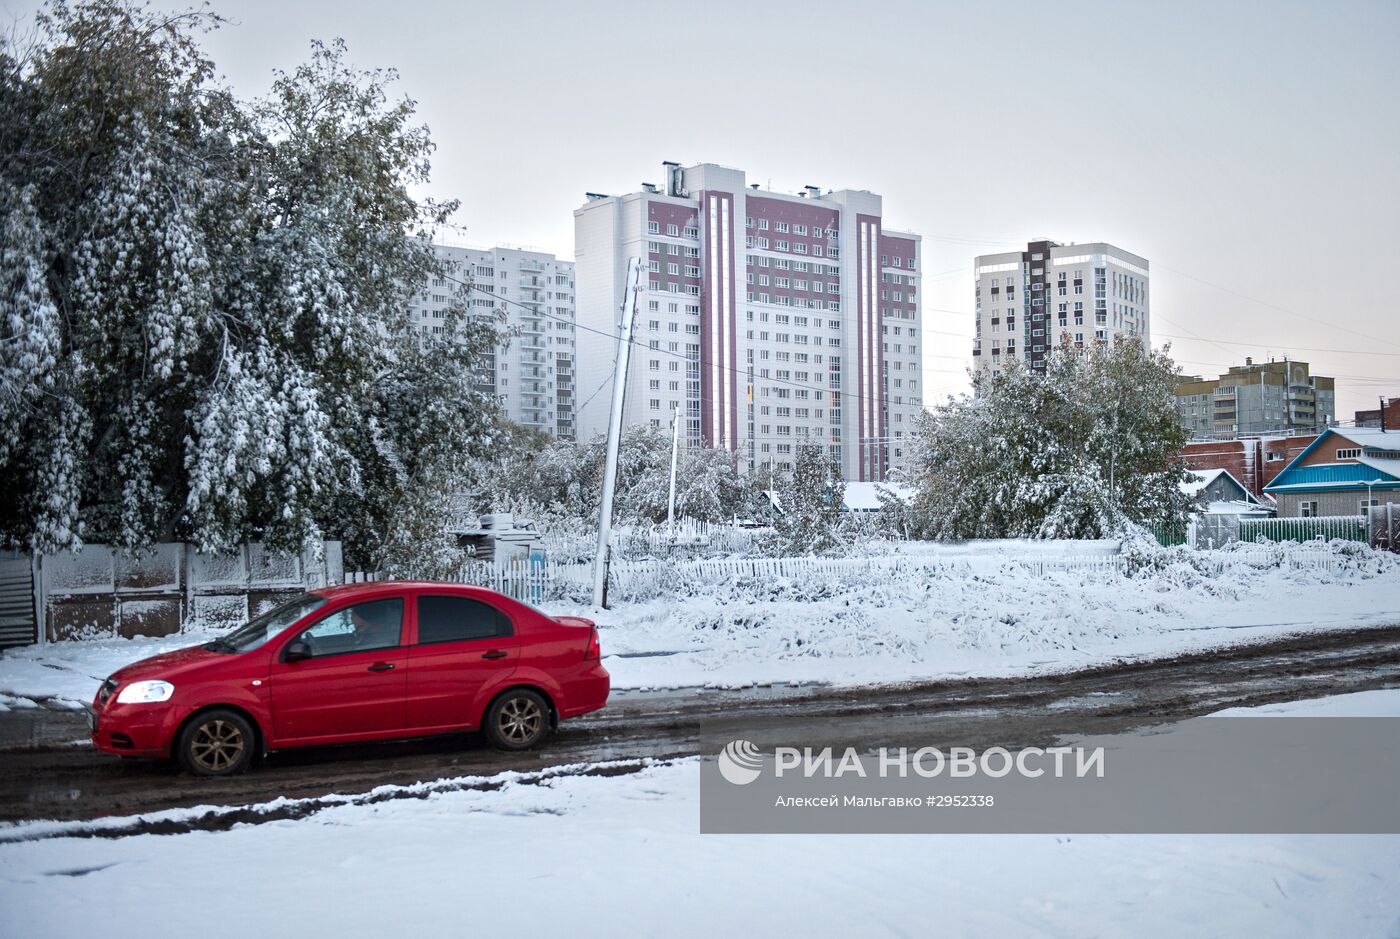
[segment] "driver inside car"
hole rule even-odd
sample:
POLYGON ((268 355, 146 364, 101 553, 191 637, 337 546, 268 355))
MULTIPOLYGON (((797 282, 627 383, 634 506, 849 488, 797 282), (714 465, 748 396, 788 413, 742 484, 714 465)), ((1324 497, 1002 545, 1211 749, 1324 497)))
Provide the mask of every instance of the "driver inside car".
POLYGON ((368 649, 389 647, 397 645, 399 636, 399 618, 394 611, 381 604, 368 604, 350 609, 354 632, 354 646, 368 649))

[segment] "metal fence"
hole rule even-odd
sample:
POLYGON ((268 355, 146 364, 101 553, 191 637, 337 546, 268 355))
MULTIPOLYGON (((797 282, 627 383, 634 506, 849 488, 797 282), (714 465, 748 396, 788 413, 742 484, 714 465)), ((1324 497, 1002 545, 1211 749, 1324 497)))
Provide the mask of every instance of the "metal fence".
POLYGON ((1188 544, 1189 532, 1187 525, 1171 526, 1158 522, 1153 522, 1146 525, 1148 530, 1156 539, 1161 546, 1167 547, 1188 544))
POLYGON ((1241 519, 1239 525, 1239 540, 1248 543, 1257 543, 1266 541, 1281 542, 1305 542, 1317 539, 1329 540, 1338 539, 1350 541, 1368 542, 1367 521, 1359 516, 1327 516, 1329 517, 1241 519))
POLYGON ((1393 503, 1369 507, 1368 519, 1371 547, 1400 554, 1400 505, 1393 503))

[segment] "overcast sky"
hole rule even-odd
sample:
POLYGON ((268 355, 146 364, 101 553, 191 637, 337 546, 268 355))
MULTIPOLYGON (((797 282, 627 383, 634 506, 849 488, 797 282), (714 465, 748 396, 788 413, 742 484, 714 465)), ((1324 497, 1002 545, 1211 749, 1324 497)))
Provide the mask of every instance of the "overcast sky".
MULTIPOLYGON (((395 67, 438 144, 431 192, 461 199, 466 244, 523 243, 573 257, 573 212, 587 191, 625 193, 659 177, 661 160, 729 164, 775 190, 793 191, 806 184, 882 193, 886 223, 924 236, 926 400, 965 389, 972 330, 972 259, 1043 235, 1061 241, 1109 241, 1151 261, 1153 344, 1169 342, 1186 372, 1215 374, 1251 355, 1299 358, 1338 380, 1340 417, 1400 390, 1400 285, 1396 218, 1400 210, 1400 2, 1127 3, 759 2, 355 2, 214 0, 213 7, 235 21, 206 39, 214 61, 239 93, 265 92, 273 69, 303 61, 311 38, 344 37, 356 65, 395 67)), ((26 16, 37 4, 10 2, 9 9, 26 16)))

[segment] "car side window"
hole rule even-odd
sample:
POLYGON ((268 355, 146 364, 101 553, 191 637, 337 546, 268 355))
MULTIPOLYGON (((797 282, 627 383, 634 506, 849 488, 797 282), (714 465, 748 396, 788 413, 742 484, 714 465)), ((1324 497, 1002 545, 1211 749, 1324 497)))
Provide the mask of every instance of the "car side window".
POLYGON ((419 645, 507 636, 512 634, 511 623, 504 613, 489 604, 465 597, 420 595, 417 600, 418 620, 418 641, 419 645))
POLYGON ((310 649, 314 658, 346 653, 391 648, 399 645, 403 616, 404 600, 397 597, 355 604, 331 613, 300 633, 295 640, 305 643, 310 649))

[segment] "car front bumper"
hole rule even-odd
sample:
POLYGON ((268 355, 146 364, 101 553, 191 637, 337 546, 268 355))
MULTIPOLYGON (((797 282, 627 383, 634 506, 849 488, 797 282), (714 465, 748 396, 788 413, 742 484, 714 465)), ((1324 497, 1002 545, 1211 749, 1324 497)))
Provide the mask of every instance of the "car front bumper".
POLYGON ((177 709, 159 704, 119 704, 112 702, 101 708, 87 707, 92 743, 98 750, 124 756, 164 757, 170 754, 173 735, 179 723, 177 709))

